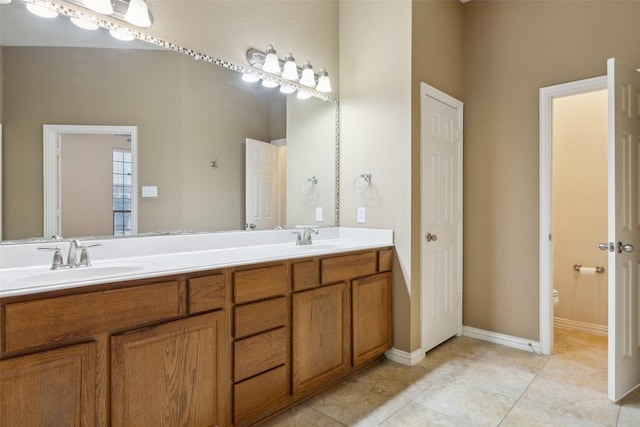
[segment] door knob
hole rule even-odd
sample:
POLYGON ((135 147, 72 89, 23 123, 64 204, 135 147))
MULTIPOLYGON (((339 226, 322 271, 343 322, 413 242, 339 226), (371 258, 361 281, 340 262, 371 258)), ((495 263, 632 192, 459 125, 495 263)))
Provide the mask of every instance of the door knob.
POLYGON ((427 241, 427 242, 436 241, 437 239, 437 235, 429 233, 427 233, 425 237, 427 241))
POLYGON ((599 243, 598 245, 598 249, 601 250, 605 251, 609 249, 609 247, 608 243, 604 242, 605 243, 599 243))
POLYGON ((622 242, 618 242, 618 253, 622 253, 623 251, 629 253, 633 252, 634 250, 634 246, 631 244, 623 244, 622 242))

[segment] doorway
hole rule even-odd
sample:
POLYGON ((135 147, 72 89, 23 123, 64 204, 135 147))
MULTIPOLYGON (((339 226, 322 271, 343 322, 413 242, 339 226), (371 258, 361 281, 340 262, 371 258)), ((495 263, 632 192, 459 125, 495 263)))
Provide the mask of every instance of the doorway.
MULTIPOLYGON (((553 221, 553 189, 554 185, 553 176, 553 105, 554 99, 559 99, 607 90, 607 80, 604 76, 542 88, 540 92, 540 348, 543 354, 551 354, 553 350, 553 330, 554 308, 553 301, 554 279, 554 243, 557 237, 551 234, 555 231, 553 221)), ((575 264, 592 267, 576 259, 575 264)), ((560 302, 564 298, 559 292, 560 302)), ((606 228, 603 232, 606 241, 606 228)), ((573 270, 572 274, 580 272, 573 270)), ((573 268, 572 264, 567 268, 573 268)), ((606 145, 607 141, 602 142, 606 145)))

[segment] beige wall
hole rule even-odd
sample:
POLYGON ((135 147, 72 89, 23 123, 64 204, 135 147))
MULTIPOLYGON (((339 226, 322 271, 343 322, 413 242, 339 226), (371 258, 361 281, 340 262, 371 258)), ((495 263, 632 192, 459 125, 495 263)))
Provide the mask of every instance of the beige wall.
POLYGON ((411 282, 411 23, 411 2, 407 0, 366 2, 345 0, 340 2, 340 43, 341 161, 340 224, 344 226, 363 226, 356 223, 356 207, 366 207, 366 227, 393 229, 397 257, 394 266, 394 345, 403 350, 409 350, 411 338, 412 293, 411 282), (363 193, 356 193, 353 188, 353 178, 366 171, 371 171, 372 179, 369 188, 363 193))
POLYGON ((474 1, 464 4, 464 100, 465 104, 464 229, 464 325, 534 340, 539 340, 539 244, 539 176, 538 172, 539 132, 538 96, 540 87, 606 74, 606 58, 614 57, 640 68, 640 24, 640 2, 624 1, 474 1))
POLYGON ((597 249, 597 243, 607 241, 607 90, 553 99, 553 166, 552 170, 553 182, 553 250, 554 288, 559 291, 560 302, 554 309, 554 317, 601 326, 607 326, 608 283, 606 274, 582 275, 573 269, 574 264, 580 264, 586 267, 607 266, 607 253, 597 249))
POLYGON ((62 134, 60 141, 60 193, 62 210, 61 215, 61 236, 106 236, 113 235, 113 152, 115 148, 123 151, 131 151, 131 144, 120 138, 111 135, 93 134, 62 134))
POLYGON ((423 238, 420 232, 420 193, 421 189, 420 180, 420 82, 424 82, 460 100, 463 100, 463 46, 462 42, 463 26, 463 6, 458 0, 446 0, 436 1, 414 0, 412 6, 412 46, 411 109, 412 129, 411 133, 412 171, 411 177, 412 187, 412 223, 412 276, 411 327, 411 351, 420 348, 420 248, 423 238))

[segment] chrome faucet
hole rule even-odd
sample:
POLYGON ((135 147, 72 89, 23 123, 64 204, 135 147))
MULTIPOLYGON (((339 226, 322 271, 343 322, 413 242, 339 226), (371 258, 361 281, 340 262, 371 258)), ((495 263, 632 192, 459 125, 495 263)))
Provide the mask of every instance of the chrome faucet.
POLYGON ((66 264, 60 252, 60 247, 49 248, 47 247, 38 247, 39 250, 47 250, 54 251, 53 260, 51 265, 51 269, 54 270, 65 267, 70 268, 74 268, 91 265, 88 249, 90 247, 99 246, 99 244, 89 245, 83 245, 77 238, 70 241, 69 251, 66 264), (80 251, 79 260, 78 257, 78 251, 80 251))
POLYGON ((296 245, 310 245, 314 242, 312 242, 312 237, 311 233, 319 234, 317 233, 319 233, 317 228, 313 227, 305 227, 303 231, 298 233, 297 238, 296 245))

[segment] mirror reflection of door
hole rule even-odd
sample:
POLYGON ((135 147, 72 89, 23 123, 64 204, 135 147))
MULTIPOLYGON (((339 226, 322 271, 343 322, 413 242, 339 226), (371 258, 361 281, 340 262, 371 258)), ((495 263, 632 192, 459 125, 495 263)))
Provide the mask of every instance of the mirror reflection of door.
POLYGON ((136 234, 136 174, 137 130, 134 126, 44 125, 44 177, 45 181, 44 202, 45 236, 59 235, 66 238, 94 236, 127 236, 136 234))
POLYGON ((245 188, 245 209, 246 229, 272 229, 284 225, 283 210, 281 206, 285 203, 283 199, 284 195, 283 187, 284 177, 284 164, 286 146, 263 142, 247 138, 246 143, 245 188))
POLYGON ((60 164, 61 236, 90 236, 131 235, 131 134, 60 134, 60 164))

